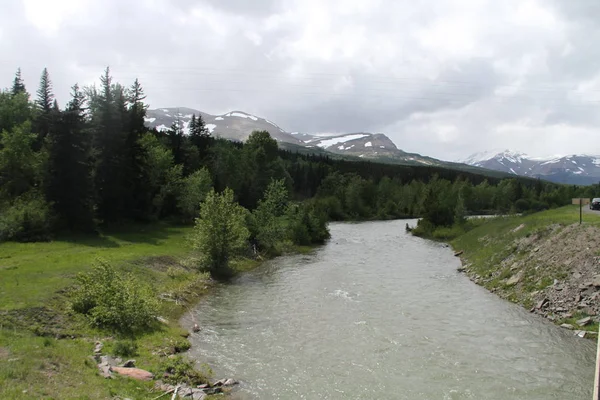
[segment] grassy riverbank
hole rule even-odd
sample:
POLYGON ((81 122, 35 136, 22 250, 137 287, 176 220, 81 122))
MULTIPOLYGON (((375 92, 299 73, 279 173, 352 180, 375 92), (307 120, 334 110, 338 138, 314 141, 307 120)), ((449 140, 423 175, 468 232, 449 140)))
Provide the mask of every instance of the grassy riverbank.
POLYGON ((600 311, 598 303, 600 296, 600 249, 597 245, 600 234, 600 215, 584 213, 583 224, 579 225, 579 208, 574 205, 524 216, 514 216, 493 218, 457 236, 450 241, 455 250, 463 252, 461 256, 465 273, 474 281, 503 297, 547 318, 570 329, 598 332, 597 316, 600 311), (584 320, 591 315, 592 321, 584 320))
MULTIPOLYGON (((90 359, 96 340, 102 340, 105 345, 105 353, 110 353, 120 338, 90 327, 83 317, 72 312, 70 308, 69 290, 74 284, 77 273, 89 270, 98 258, 108 261, 118 270, 131 273, 136 279, 151 284, 161 296, 160 315, 167 320, 152 332, 136 336, 136 366, 160 374, 160 364, 168 354, 185 349, 187 341, 183 336, 187 332, 177 324, 181 316, 208 289, 210 282, 208 275, 194 271, 194 256, 187 245, 186 237, 192 228, 161 225, 131 227, 97 236, 65 238, 46 243, 1 243, 0 249, 0 399, 76 398, 95 399, 118 398, 142 399, 156 397, 152 382, 139 382, 121 378, 107 380, 100 377, 95 363, 90 359)), ((256 263, 249 261, 241 264, 246 268, 256 263)))

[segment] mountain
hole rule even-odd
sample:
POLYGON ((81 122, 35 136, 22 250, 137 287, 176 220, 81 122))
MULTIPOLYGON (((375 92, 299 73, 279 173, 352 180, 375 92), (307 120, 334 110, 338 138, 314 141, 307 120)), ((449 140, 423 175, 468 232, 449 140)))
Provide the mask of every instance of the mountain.
POLYGON ((201 115, 210 133, 216 137, 237 141, 245 141, 254 130, 267 130, 279 143, 280 148, 304 153, 323 154, 352 160, 367 159, 385 163, 411 165, 434 166, 462 170, 468 172, 499 178, 508 176, 507 172, 484 169, 478 166, 444 161, 414 153, 409 153, 399 149, 385 134, 379 133, 374 134, 365 132, 342 134, 287 132, 279 126, 271 121, 242 111, 234 111, 219 115, 214 115, 189 108, 181 107, 170 108, 148 109, 145 121, 148 128, 155 128, 160 131, 166 131, 175 123, 180 123, 185 134, 189 133, 189 125, 193 114, 201 115))
POLYGON ((213 115, 189 108, 180 107, 174 108, 148 109, 145 121, 147 126, 162 131, 168 130, 173 123, 179 122, 183 129, 184 133, 189 133, 189 124, 193 114, 198 115, 202 115, 207 128, 212 135, 231 140, 245 141, 254 130, 267 131, 278 141, 292 143, 302 145, 304 144, 301 140, 286 132, 271 121, 240 111, 234 111, 221 115, 213 115))
POLYGON ((600 182, 600 156, 588 155, 578 155, 558 156, 551 158, 535 158, 518 151, 503 150, 505 151, 490 151, 474 154, 461 162, 470 165, 517 175, 543 179, 559 183, 576 184, 586 185, 600 182))
POLYGON ((432 158, 402 151, 384 134, 361 133, 337 134, 312 134, 296 132, 287 132, 276 124, 266 119, 240 111, 234 111, 220 115, 214 115, 188 108, 171 108, 149 109, 145 120, 148 127, 163 131, 168 130, 173 124, 178 122, 186 135, 189 131, 189 124, 193 114, 202 116, 209 131, 212 135, 230 140, 245 141, 253 130, 266 130, 285 148, 296 149, 300 147, 316 153, 326 152, 353 158, 376 159, 383 162, 424 165, 445 166, 449 163, 432 158))

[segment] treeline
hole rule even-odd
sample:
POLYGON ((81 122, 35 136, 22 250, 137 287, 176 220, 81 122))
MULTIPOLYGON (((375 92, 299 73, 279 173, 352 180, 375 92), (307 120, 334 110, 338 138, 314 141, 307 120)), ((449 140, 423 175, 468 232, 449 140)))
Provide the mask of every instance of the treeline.
POLYGON ((276 141, 266 132, 254 132, 244 144, 217 139, 210 135, 201 116, 193 116, 187 133, 178 122, 164 133, 145 127, 146 109, 144 90, 137 80, 127 87, 113 81, 108 67, 100 78, 100 85, 82 88, 74 84, 68 103, 62 108, 54 98, 49 72, 44 69, 33 101, 18 70, 11 88, 0 91, 0 240, 44 240, 61 231, 94 232, 99 226, 132 221, 151 221, 167 219, 190 224, 199 216, 201 204, 213 189, 217 195, 230 188, 234 201, 256 217, 246 220, 247 240, 263 250, 274 246, 264 238, 283 237, 299 244, 322 242, 326 237, 325 220, 385 219, 429 215, 438 224, 449 224, 457 208, 463 208, 465 213, 483 213, 536 210, 563 205, 587 189, 518 178, 500 180, 466 172, 434 167, 405 166, 333 159, 324 155, 308 155, 279 149, 276 141), (274 190, 285 205, 269 206, 269 214, 263 210, 274 190), (270 234, 260 233, 259 227, 277 225, 270 234))

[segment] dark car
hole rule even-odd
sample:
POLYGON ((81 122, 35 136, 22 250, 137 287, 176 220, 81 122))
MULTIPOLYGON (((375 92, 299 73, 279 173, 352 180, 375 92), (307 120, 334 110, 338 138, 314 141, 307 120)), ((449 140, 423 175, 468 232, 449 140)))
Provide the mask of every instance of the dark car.
POLYGON ((590 209, 595 210, 600 210, 600 198, 593 198, 591 202, 590 203, 590 209))

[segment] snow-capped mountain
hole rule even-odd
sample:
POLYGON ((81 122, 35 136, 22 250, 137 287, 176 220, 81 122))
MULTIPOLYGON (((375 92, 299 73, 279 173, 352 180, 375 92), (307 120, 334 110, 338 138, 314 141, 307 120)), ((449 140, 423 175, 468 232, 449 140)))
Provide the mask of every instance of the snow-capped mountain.
POLYGON ((505 150, 503 151, 491 151, 474 154, 461 162, 480 167, 509 173, 511 174, 545 179, 560 183, 581 184, 586 184, 597 183, 600 179, 600 156, 586 155, 578 155, 558 156, 551 158, 535 158, 516 151, 505 150))
POLYGON ((303 145, 303 142, 286 132, 277 125, 270 121, 241 111, 234 111, 221 115, 213 115, 189 108, 180 107, 178 108, 171 108, 151 109, 147 110, 146 125, 151 128, 155 128, 160 131, 165 131, 169 129, 173 123, 179 123, 182 127, 185 134, 189 133, 189 126, 193 113, 197 116, 201 115, 209 132, 213 135, 232 140, 245 141, 254 130, 268 131, 272 137, 281 142, 303 145))
POLYGON ((407 153, 397 148, 395 144, 384 134, 361 133, 339 134, 332 134, 322 133, 312 134, 296 132, 288 132, 269 120, 240 111, 234 111, 220 115, 213 115, 189 108, 181 107, 177 108, 164 108, 147 110, 146 125, 151 128, 155 128, 160 131, 166 131, 175 123, 179 123, 187 135, 192 115, 201 115, 209 131, 212 135, 231 140, 245 141, 252 132, 258 130, 266 130, 279 142, 316 150, 323 150, 333 153, 369 159, 384 159, 391 162, 411 164, 434 165, 446 165, 445 162, 417 154, 407 153))

